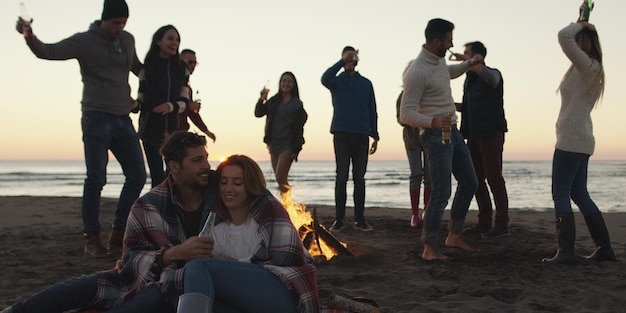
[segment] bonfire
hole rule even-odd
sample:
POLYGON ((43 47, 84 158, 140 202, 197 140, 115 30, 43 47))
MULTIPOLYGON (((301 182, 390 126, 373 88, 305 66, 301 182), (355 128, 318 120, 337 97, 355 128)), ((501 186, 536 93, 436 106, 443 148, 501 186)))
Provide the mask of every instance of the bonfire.
POLYGON ((292 222, 298 230, 305 246, 314 257, 322 257, 326 260, 330 260, 337 255, 345 255, 352 256, 352 253, 347 249, 348 245, 338 240, 322 225, 317 220, 317 216, 315 208, 313 213, 306 211, 306 205, 293 202, 291 189, 287 187, 287 191, 281 192, 282 204, 288 212, 292 222))

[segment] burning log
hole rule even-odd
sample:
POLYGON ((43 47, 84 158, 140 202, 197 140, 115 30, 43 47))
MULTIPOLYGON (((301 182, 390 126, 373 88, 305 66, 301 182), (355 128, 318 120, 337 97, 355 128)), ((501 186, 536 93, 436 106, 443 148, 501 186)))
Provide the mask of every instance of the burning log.
POLYGON ((285 208, 288 212, 292 222, 297 228, 304 246, 314 256, 319 256, 327 260, 338 254, 349 256, 354 256, 343 243, 338 240, 318 222, 316 209, 314 208, 312 217, 310 212, 305 211, 306 206, 292 202, 291 191, 289 188, 287 191, 281 193, 282 203, 285 208))
POLYGON ((305 249, 310 250, 312 244, 315 236, 314 232, 310 230, 310 228, 304 225, 302 225, 298 230, 301 235, 303 244, 305 248, 305 249))
POLYGON ((338 309, 345 310, 357 313, 380 313, 380 309, 378 307, 366 302, 361 301, 341 296, 325 290, 319 290, 320 303, 328 306, 332 308, 338 309))
POLYGON ((338 240, 329 232, 318 223, 318 220, 316 208, 314 208, 313 213, 313 222, 315 236, 318 247, 321 247, 319 240, 321 238, 325 242, 327 246, 331 248, 335 254, 339 254, 347 256, 353 256, 353 254, 338 240))

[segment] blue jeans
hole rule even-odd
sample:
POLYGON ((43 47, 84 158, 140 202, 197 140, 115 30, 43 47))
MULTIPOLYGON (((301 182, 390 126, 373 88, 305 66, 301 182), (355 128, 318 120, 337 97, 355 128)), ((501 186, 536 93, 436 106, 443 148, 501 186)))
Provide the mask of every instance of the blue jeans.
POLYGON ((55 313, 62 313, 69 310, 90 308, 115 313, 154 312, 165 313, 174 311, 173 306, 167 304, 158 287, 154 285, 148 286, 142 291, 119 306, 111 309, 115 300, 93 303, 98 291, 98 279, 106 279, 106 275, 117 275, 112 273, 96 273, 90 275, 72 278, 55 284, 35 294, 29 298, 13 306, 14 313, 38 313, 42 312, 55 313))
POLYGON ((165 180, 166 176, 164 161, 159 151, 162 145, 162 144, 147 143, 144 141, 142 141, 144 150, 150 173, 151 181, 151 186, 154 187, 158 185, 165 180))
POLYGON ((350 165, 352 161, 352 175, 354 186, 353 194, 354 208, 354 215, 355 221, 360 221, 364 220, 365 186, 365 175, 367 167, 369 148, 369 137, 366 135, 343 133, 335 133, 333 139, 336 164, 335 198, 336 214, 336 219, 345 219, 345 214, 347 195, 346 188, 350 165))
POLYGON ((275 275, 261 265, 222 259, 208 258, 204 259, 195 259, 187 263, 184 275, 184 293, 197 292, 207 295, 214 301, 213 312, 248 312, 252 313, 271 312, 283 312, 288 313, 297 311, 297 302, 294 296, 284 283, 275 275))
POLYGON ((596 214, 600 212, 597 206, 590 197, 587 189, 588 163, 590 155, 581 153, 569 152, 557 149, 555 149, 552 166, 552 196, 555 207, 555 213, 573 213, 570 198, 578 207, 583 216, 587 217, 596 214))
POLYGON ((428 165, 432 187, 431 197, 426 209, 421 239, 423 243, 433 245, 437 244, 439 228, 445 208, 451 195, 451 173, 457 179, 457 189, 454 196, 451 209, 451 216, 448 227, 450 232, 461 234, 463 230, 463 224, 469 208, 470 203, 477 189, 477 180, 470 154, 461 134, 456 128, 452 126, 451 137, 451 143, 444 145, 441 141, 441 129, 426 128, 421 136, 422 145, 428 158, 428 165))
POLYGON ((408 159, 410 171, 409 188, 412 189, 419 189, 423 180, 424 186, 428 188, 431 186, 428 170, 428 161, 426 156, 424 153, 424 160, 422 161, 423 148, 419 133, 419 129, 406 126, 403 129, 403 139, 408 159))
POLYGON ((133 203, 138 198, 146 180, 146 174, 139 139, 129 116, 117 116, 101 112, 89 111, 83 112, 81 120, 83 135, 85 163, 87 172, 83 190, 82 209, 82 215, 85 233, 92 233, 99 232, 101 228, 99 217, 101 191, 106 182, 106 171, 109 158, 108 151, 110 150, 121 165, 125 180, 118 202, 113 224, 114 228, 125 228, 128 214, 133 203))

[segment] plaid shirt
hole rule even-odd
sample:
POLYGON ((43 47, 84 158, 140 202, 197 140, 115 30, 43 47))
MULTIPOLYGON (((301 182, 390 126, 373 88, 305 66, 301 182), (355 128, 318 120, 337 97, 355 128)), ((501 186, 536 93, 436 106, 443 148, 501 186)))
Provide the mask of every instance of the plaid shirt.
MULTIPOLYGON (((163 293, 182 293, 183 287, 183 280, 184 262, 175 262, 166 266, 158 277, 151 270, 158 251, 162 248, 167 248, 180 244, 186 240, 183 224, 184 218, 180 212, 181 207, 173 191, 174 183, 170 175, 166 180, 138 199, 132 207, 128 218, 123 248, 123 259, 117 261, 116 266, 105 274, 100 276, 96 302, 102 302, 108 307, 118 306, 150 284, 158 284, 163 293)), ((202 208, 202 220, 206 219, 208 212, 214 210, 214 203, 215 195, 212 188, 206 188, 204 192, 204 202, 202 208)))
POLYGON ((305 313, 319 312, 319 303, 315 273, 315 268, 312 263, 313 259, 308 250, 304 248, 302 241, 287 212, 279 200, 266 190, 265 195, 257 201, 249 213, 259 226, 259 230, 262 240, 262 245, 252 258, 252 263, 260 264, 279 277, 298 298, 298 311, 305 313))
MULTIPOLYGON (((175 262, 163 268, 159 277, 150 270, 160 249, 180 244, 187 239, 182 222, 184 218, 180 212, 181 208, 173 191, 173 181, 170 175, 165 181, 137 200, 131 209, 127 224, 123 252, 123 259, 117 261, 116 267, 100 276, 96 302, 103 302, 109 307, 118 306, 150 284, 158 284, 164 294, 181 294, 183 289, 184 262, 175 262)), ((252 263, 260 264, 279 277, 298 298, 298 310, 305 313, 320 312, 315 273, 315 268, 312 264, 312 257, 304 247, 298 233, 281 203, 267 190, 265 195, 255 203, 250 213, 258 225, 263 244, 251 259, 252 263)), ((214 194, 212 188, 206 188, 202 212, 203 221, 210 211, 214 210, 214 194)))

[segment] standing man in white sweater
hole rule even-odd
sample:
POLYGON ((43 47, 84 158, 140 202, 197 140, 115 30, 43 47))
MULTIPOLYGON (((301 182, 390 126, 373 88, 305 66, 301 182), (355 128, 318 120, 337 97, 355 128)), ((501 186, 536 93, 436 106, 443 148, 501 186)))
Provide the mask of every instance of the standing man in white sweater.
POLYGON ((477 251, 462 239, 463 226, 470 203, 477 188, 477 180, 471 158, 462 136, 456 127, 457 119, 455 112, 455 106, 450 87, 450 79, 459 77, 466 72, 474 65, 482 61, 482 57, 478 55, 459 64, 447 65, 445 59, 446 51, 453 46, 452 39, 453 23, 442 19, 431 19, 425 30, 426 41, 420 53, 404 77, 404 92, 401 102, 400 118, 402 123, 421 128, 421 140, 429 163, 432 192, 424 218, 421 240, 424 245, 422 258, 426 260, 443 260, 448 258, 436 246, 438 239, 438 231, 444 211, 451 194, 451 173, 456 177, 458 184, 453 200, 448 228, 449 232, 445 242, 446 246, 458 248, 468 251, 477 251), (451 129, 451 141, 447 143, 442 142, 442 129, 451 129))

